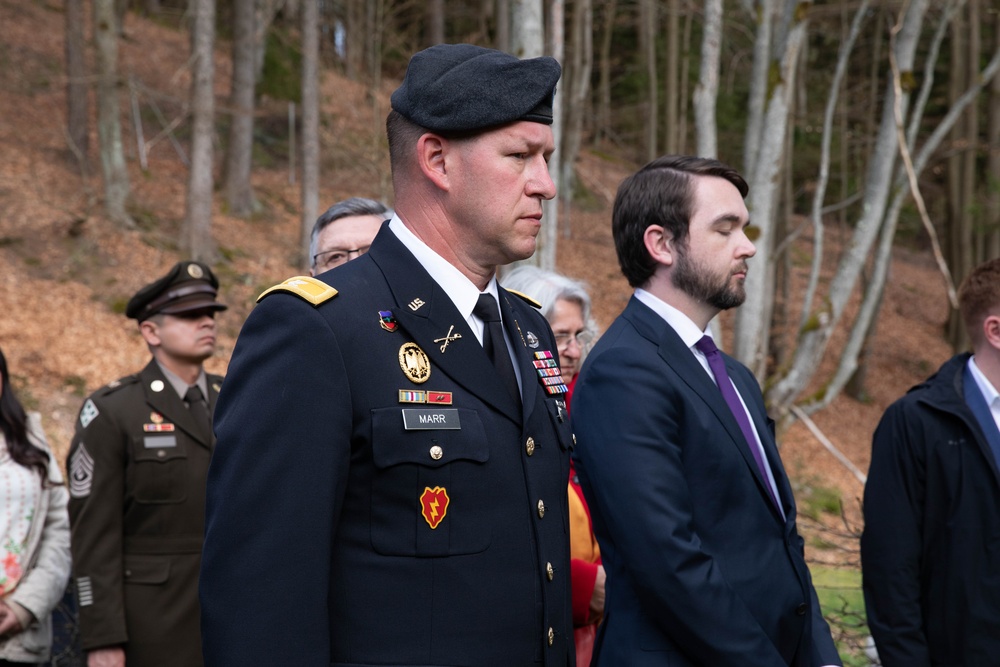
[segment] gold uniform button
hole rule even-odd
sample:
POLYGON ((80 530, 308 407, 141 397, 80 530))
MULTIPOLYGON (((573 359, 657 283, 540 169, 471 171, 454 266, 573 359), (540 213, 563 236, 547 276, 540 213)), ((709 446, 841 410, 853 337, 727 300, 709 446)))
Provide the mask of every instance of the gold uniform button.
POLYGON ((545 505, 543 500, 539 500, 537 504, 537 509, 539 518, 543 518, 545 513, 545 505))
POLYGON ((161 449, 157 451, 157 457, 162 458, 166 456, 166 452, 163 450, 161 449))
POLYGON ((547 578, 551 581, 554 579, 554 569, 551 563, 547 561, 546 568, 547 578))
POLYGON ((528 437, 525 444, 526 452, 528 456, 532 456, 535 450, 535 442, 533 437, 528 437))
POLYGON ((430 448, 429 452, 430 456, 433 460, 440 460, 443 455, 443 450, 439 445, 435 445, 430 448))
POLYGON ((551 646, 554 644, 554 630, 551 626, 548 630, 548 645, 551 646))

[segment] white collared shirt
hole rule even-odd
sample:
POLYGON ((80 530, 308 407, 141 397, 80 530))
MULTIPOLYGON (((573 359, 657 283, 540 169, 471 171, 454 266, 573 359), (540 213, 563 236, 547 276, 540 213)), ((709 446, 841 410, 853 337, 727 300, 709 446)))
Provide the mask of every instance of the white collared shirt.
POLYGON ((1000 428, 1000 393, 978 367, 975 361, 975 357, 973 355, 968 361, 968 366, 973 378, 988 406, 991 414, 999 430, 1000 428))
MULTIPOLYGON (((406 227, 397 214, 390 219, 389 228, 449 297, 482 344, 485 324, 472 314, 481 293, 473 282, 457 268, 438 254, 406 227)), ((518 361, 511 352, 512 342, 504 329, 505 340, 517 378, 519 388, 523 387, 518 361)), ((494 275, 489 282, 484 293, 490 293, 499 305, 498 286, 494 275)))
MULTIPOLYGON (((705 355, 696 347, 696 343, 704 336, 712 337, 710 328, 703 331, 685 314, 642 288, 637 288, 634 293, 636 298, 655 312, 673 329, 692 353, 715 384, 716 380, 705 355)), ((733 388, 740 401, 755 438, 755 444, 763 460, 768 483, 773 493, 775 498, 780 498, 774 477, 754 421, 738 388, 733 382, 733 388)), ((785 517, 784 508, 780 507, 783 518, 785 517)))

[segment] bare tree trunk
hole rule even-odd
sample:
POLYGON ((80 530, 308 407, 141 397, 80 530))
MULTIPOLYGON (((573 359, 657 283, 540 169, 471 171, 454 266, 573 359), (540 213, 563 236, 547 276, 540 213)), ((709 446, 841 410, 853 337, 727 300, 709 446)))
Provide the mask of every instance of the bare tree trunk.
POLYGON ((571 43, 572 57, 568 73, 569 81, 563 87, 567 92, 566 126, 563 132, 563 152, 560 182, 560 198, 563 203, 560 225, 563 237, 570 237, 570 208, 573 200, 574 182, 574 166, 582 143, 583 121, 590 93, 590 84, 593 62, 593 10, 591 0, 577 0, 574 6, 571 43))
MULTIPOLYGON (((871 248, 881 228, 898 158, 898 145, 894 106, 896 102, 895 89, 890 81, 885 98, 885 104, 873 154, 865 180, 866 187, 862 207, 862 218, 858 222, 849 249, 844 255, 828 289, 828 297, 820 311, 811 315, 806 326, 800 330, 795 355, 789 368, 769 388, 768 399, 780 412, 785 411, 815 373, 830 338, 856 285, 871 248)), ((908 6, 894 45, 895 57, 901 71, 912 71, 914 58, 929 0, 913 0, 908 6)), ((910 96, 904 89, 901 104, 905 114, 910 96)))
POLYGON ((215 0, 191 0, 189 11, 193 17, 192 34, 192 71, 191 88, 192 140, 186 206, 186 216, 181 245, 192 259, 209 263, 215 260, 215 247, 211 232, 212 222, 214 127, 214 62, 215 0))
POLYGON ((509 52, 511 49, 511 37, 510 33, 511 23, 511 13, 510 0, 496 0, 496 48, 502 51, 509 52))
POLYGON ((130 186, 124 155, 121 131, 118 91, 119 80, 117 68, 118 38, 117 17, 113 0, 93 0, 94 22, 94 35, 97 71, 98 132, 105 198, 105 207, 108 217, 117 224, 131 228, 134 224, 126 209, 130 186))
MULTIPOLYGON (((535 250, 539 267, 549 270, 555 270, 559 221, 559 194, 563 188, 561 183, 563 154, 563 112, 565 92, 557 88, 553 102, 553 123, 552 128, 555 144, 555 149, 549 161, 550 174, 556 188, 557 195, 552 199, 543 202, 543 239, 540 251, 535 250)), ((565 61, 564 4, 563 0, 550 0, 550 14, 548 24, 549 43, 552 49, 551 55, 564 66, 565 61)))
POLYGON ((444 0, 428 0, 425 11, 426 21, 426 37, 425 42, 427 46, 443 43, 445 42, 445 13, 444 0))
POLYGON ((768 75, 772 61, 771 54, 773 25, 775 10, 778 0, 758 0, 756 4, 758 20, 754 46, 754 52, 748 104, 748 117, 744 145, 744 173, 752 174, 758 162, 758 151, 762 135, 768 88, 768 75))
POLYGON ((653 160, 657 155, 657 128, 659 116, 658 107, 658 92, 659 84, 657 72, 656 37, 658 33, 657 20, 656 0, 640 0, 639 24, 638 28, 640 51, 645 67, 647 82, 647 111, 645 123, 646 128, 645 145, 640 152, 645 154, 647 160, 653 160))
POLYGON ((543 6, 541 0, 511 0, 512 20, 511 53, 519 58, 533 58, 543 55, 544 45, 543 6))
POLYGON ((254 0, 253 56, 254 64, 254 81, 259 81, 262 77, 267 45, 267 39, 270 28, 278 12, 286 4, 286 0, 254 0))
MULTIPOLYGON (((950 241, 948 245, 949 264, 956 280, 960 280, 970 272, 975 264, 975 250, 972 213, 971 209, 974 202, 975 164, 975 147, 978 142, 977 110, 972 106, 962 117, 952 133, 952 151, 947 161, 948 225, 946 233, 950 241)), ((978 67, 978 49, 973 52, 978 26, 970 25, 969 16, 965 11, 960 11, 953 20, 952 27, 950 74, 948 84, 949 103, 953 104, 969 83, 969 76, 976 76, 978 67)), ((953 309, 950 314, 947 329, 948 340, 956 350, 964 348, 967 340, 959 312, 953 309)))
POLYGON ((599 64, 600 62, 597 119, 594 134, 594 144, 598 145, 601 140, 608 138, 611 131, 611 65, 610 61, 611 47, 617 4, 616 0, 605 0, 603 4, 603 21, 600 50, 599 64))
POLYGON ((302 204, 300 244, 301 251, 300 266, 309 266, 309 246, 312 227, 318 215, 319 204, 318 197, 320 167, 319 100, 319 0, 303 0, 301 11, 302 47, 302 80, 301 84, 302 128, 301 134, 303 170, 301 196, 302 204))
POLYGON ((89 146, 89 113, 87 71, 85 58, 84 15, 83 0, 66 0, 65 23, 66 40, 65 45, 67 84, 66 90, 68 137, 70 148, 80 165, 82 173, 86 177, 89 172, 88 158, 89 146))
POLYGON ((678 154, 678 101, 679 97, 678 74, 680 45, 679 38, 679 26, 680 0, 667 0, 667 35, 665 73, 664 118, 665 154, 678 154))
POLYGON ((759 140, 755 142, 757 159, 753 169, 748 172, 750 177, 750 192, 748 201, 757 251, 753 263, 757 268, 749 272, 746 281, 747 298, 736 316, 735 356, 749 366, 760 378, 764 376, 769 343, 769 327, 773 297, 773 271, 772 256, 774 240, 774 220, 779 211, 780 175, 784 166, 784 147, 799 63, 800 53, 807 33, 808 15, 806 10, 798 11, 798 0, 787 0, 785 20, 789 21, 788 28, 781 31, 786 37, 777 52, 778 56, 774 65, 779 73, 778 79, 769 92, 759 140))
POLYGON ((696 129, 696 154, 702 157, 718 158, 716 106, 718 96, 720 59, 722 35, 722 0, 705 0, 699 81, 693 95, 694 110, 696 129))
POLYGON ((251 183, 255 96, 254 62, 255 8, 254 0, 233 0, 232 74, 229 108, 231 114, 225 165, 225 193, 229 211, 233 215, 243 217, 249 216, 254 212, 256 204, 251 183))
POLYGON ((346 76, 353 81, 358 81, 362 75, 364 47, 366 42, 364 20, 364 12, 365 0, 345 0, 346 10, 346 76))
MULTIPOLYGON (((994 77, 991 85, 987 106, 988 127, 987 132, 987 152, 985 220, 988 232, 986 248, 986 259, 1000 258, 1000 77, 994 77)), ((1000 50, 1000 12, 994 12, 993 28, 994 50, 1000 50)))

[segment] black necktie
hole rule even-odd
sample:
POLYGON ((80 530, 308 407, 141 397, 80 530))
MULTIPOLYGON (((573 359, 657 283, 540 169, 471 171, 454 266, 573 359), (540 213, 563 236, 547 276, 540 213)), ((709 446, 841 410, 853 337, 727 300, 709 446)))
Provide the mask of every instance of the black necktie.
POLYGON ((202 436, 206 438, 207 442, 211 442, 212 436, 212 430, 210 416, 202 393, 200 389, 197 385, 193 385, 188 388, 183 400, 188 404, 189 411, 195 422, 201 431, 202 436))
POLYGON ((514 369, 505 340, 498 305, 495 298, 491 294, 485 293, 480 295, 472 314, 484 321, 483 347, 495 367, 500 378, 516 402, 520 405, 521 399, 519 389, 514 369))

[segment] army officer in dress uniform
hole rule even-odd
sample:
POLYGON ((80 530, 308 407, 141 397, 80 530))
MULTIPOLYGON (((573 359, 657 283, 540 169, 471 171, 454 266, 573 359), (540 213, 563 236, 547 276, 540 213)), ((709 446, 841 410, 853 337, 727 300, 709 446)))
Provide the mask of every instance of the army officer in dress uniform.
POLYGON ((413 56, 387 121, 396 209, 365 255, 314 278, 297 277, 264 293, 240 334, 216 414, 217 447, 209 474, 207 531, 200 586, 207 665, 285 665, 326 667, 352 665, 571 665, 573 648, 565 482, 572 445, 554 337, 536 305, 496 284, 495 267, 533 254, 544 202, 556 194, 546 163, 553 150, 552 99, 560 68, 553 58, 524 59, 469 45, 437 45, 413 56))
POLYGON ((89 666, 188 667, 202 665, 197 583, 204 528, 205 484, 214 441, 210 419, 223 378, 205 373, 201 364, 213 353, 216 341, 215 313, 227 308, 216 300, 218 282, 209 267, 197 262, 180 262, 167 275, 137 292, 127 304, 126 315, 135 319, 154 359, 140 372, 112 382, 88 397, 81 410, 69 455, 73 568, 80 615, 80 631, 89 666))

